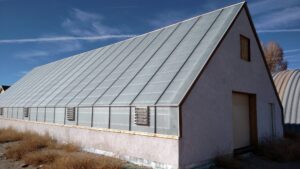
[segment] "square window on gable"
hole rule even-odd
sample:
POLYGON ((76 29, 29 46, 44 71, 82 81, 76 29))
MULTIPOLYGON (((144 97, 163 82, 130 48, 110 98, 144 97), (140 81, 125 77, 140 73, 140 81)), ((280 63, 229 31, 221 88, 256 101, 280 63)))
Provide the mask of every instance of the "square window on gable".
POLYGON ((240 51, 241 59, 248 61, 250 61, 250 39, 242 35, 240 35, 240 51))

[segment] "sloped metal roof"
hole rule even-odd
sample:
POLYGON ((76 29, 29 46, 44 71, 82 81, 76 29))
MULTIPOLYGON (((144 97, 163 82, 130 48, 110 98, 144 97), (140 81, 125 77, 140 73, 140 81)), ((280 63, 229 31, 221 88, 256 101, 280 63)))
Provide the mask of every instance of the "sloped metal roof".
POLYGON ((239 3, 234 5, 186 20, 127 40, 86 52, 61 60, 38 67, 34 69, 10 88, 7 92, 0 97, 0 107, 49 107, 84 106, 151 105, 178 105, 185 95, 200 72, 229 27, 245 3, 239 3))
POLYGON ((287 71, 282 71, 273 75, 273 78, 280 98, 284 109, 284 122, 287 124, 300 124, 300 70, 285 70, 287 71))

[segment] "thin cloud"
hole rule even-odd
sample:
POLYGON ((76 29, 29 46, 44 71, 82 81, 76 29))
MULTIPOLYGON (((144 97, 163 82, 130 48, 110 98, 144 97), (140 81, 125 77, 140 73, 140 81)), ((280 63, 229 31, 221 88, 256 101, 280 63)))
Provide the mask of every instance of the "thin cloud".
POLYGON ((256 21, 256 27, 259 29, 267 29, 278 28, 279 26, 286 25, 289 27, 297 25, 300 21, 300 17, 299 19, 300 13, 300 7, 291 7, 289 8, 283 9, 275 12, 271 12, 261 16, 256 21))
POLYGON ((300 55, 300 54, 295 54, 297 55, 288 55, 284 57, 289 58, 299 57, 300 55))
POLYGON ((285 50, 284 53, 291 53, 296 52, 300 52, 300 48, 298 49, 285 50))
POLYGON ((0 40, 0 44, 18 43, 28 43, 43 42, 47 42, 62 41, 66 41, 83 40, 87 41, 96 40, 100 40, 115 39, 124 38, 128 38, 136 36, 137 35, 129 35, 125 34, 123 35, 111 35, 93 36, 78 37, 66 36, 51 37, 43 38, 35 38, 17 39, 4 39, 0 40))
POLYGON ((251 13, 252 15, 256 15, 260 14, 269 13, 273 11, 280 10, 287 8, 292 7, 299 5, 299 0, 290 0, 286 1, 278 0, 262 0, 252 3, 251 1, 249 4, 249 8, 251 9, 251 13))
POLYGON ((293 32, 300 32, 300 29, 267 29, 263 30, 259 30, 256 32, 261 33, 278 33, 293 32))
POLYGON ((16 58, 24 59, 25 60, 29 60, 37 58, 35 57, 47 56, 48 54, 47 52, 38 50, 32 50, 28 51, 23 51, 16 54, 15 55, 16 58))
POLYGON ((66 31, 74 36, 97 36, 104 35, 117 34, 121 34, 121 30, 118 29, 110 26, 104 23, 105 19, 105 17, 99 14, 94 13, 85 11, 75 8, 73 8, 73 9, 69 11, 69 16, 62 21, 62 26, 66 31))
POLYGON ((154 19, 148 21, 151 26, 157 27, 161 27, 169 25, 175 23, 184 19, 185 18, 187 18, 187 14, 183 12, 179 11, 166 11, 160 14, 156 15, 154 19))

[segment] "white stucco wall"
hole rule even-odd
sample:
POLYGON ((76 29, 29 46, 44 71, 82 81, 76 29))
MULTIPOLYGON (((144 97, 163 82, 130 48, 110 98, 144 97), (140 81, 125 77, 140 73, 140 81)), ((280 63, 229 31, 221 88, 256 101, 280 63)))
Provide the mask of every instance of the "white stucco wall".
POLYGON ((178 139, 157 137, 143 135, 103 131, 85 127, 71 126, 67 126, 49 123, 43 123, 24 120, 10 119, 0 118, 0 128, 12 127, 21 131, 32 131, 41 134, 49 133, 53 137, 62 142, 69 142, 74 143, 80 146, 85 150, 96 153, 112 156, 136 163, 157 168, 178 168, 178 139))
POLYGON ((268 76, 260 51, 251 28, 250 23, 247 17, 245 9, 243 9, 235 22, 233 26, 212 58, 185 101, 182 105, 182 137, 180 141, 179 155, 181 168, 187 168, 196 165, 202 164, 220 154, 233 153, 232 99, 232 91, 237 91, 256 94, 257 106, 257 123, 259 142, 271 135, 270 125, 270 113, 268 103, 275 103, 276 119, 276 130, 278 136, 283 136, 280 105, 276 97, 275 91, 271 84, 271 80, 268 76), (244 61, 240 57, 240 34, 250 38, 251 44, 251 62, 244 61))

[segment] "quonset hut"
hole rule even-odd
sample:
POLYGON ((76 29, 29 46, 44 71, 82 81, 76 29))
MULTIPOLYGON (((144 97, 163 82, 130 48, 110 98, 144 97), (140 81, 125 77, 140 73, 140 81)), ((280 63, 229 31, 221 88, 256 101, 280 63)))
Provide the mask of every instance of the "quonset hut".
POLYGON ((263 139, 282 136, 282 111, 281 104, 272 79, 265 62, 259 40, 252 22, 246 3, 239 3, 234 5, 223 8, 123 41, 80 54, 35 68, 12 86, 7 92, 0 96, 1 117, 0 122, 0 127, 6 127, 10 126, 22 130, 30 130, 42 133, 46 132, 61 141, 78 143, 87 151, 116 156, 133 162, 160 168, 189 168, 207 163, 220 153, 229 154, 246 150, 263 139))
POLYGON ((300 70, 286 70, 277 73, 273 75, 274 81, 281 100, 282 101, 284 118, 284 124, 285 122, 284 128, 288 131, 295 132, 293 131, 300 132, 300 70))

